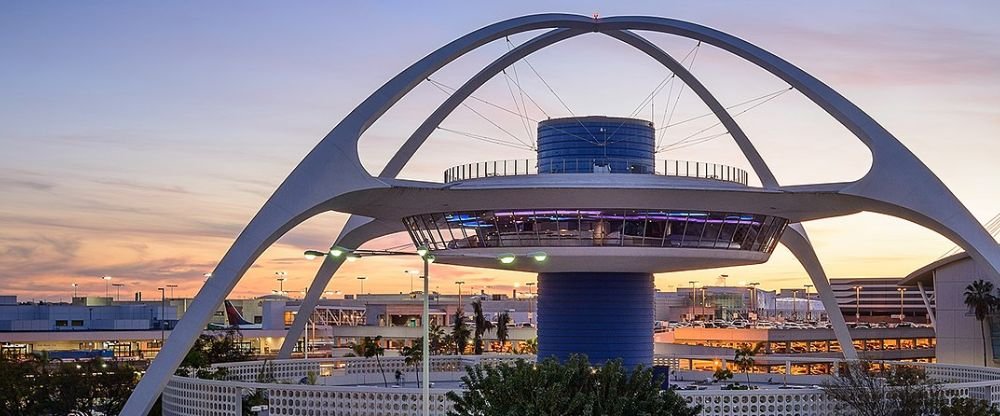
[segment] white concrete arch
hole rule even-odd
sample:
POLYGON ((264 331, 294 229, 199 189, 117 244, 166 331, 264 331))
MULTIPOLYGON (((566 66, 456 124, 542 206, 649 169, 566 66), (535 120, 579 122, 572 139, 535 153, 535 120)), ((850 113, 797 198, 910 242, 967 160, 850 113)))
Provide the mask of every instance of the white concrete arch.
MULTIPOLYGON (((504 69, 534 52, 562 41, 591 31, 582 29, 554 29, 529 40, 509 51, 486 66, 457 89, 419 126, 396 152, 380 173, 380 178, 395 178, 439 124, 474 92, 504 69)), ((669 69, 691 88, 710 108, 730 131, 762 182, 765 188, 774 189, 778 187, 776 179, 747 136, 729 113, 698 79, 680 63, 667 53, 641 36, 629 31, 608 31, 603 33, 640 50, 669 69)), ((319 268, 299 310, 310 310, 314 308, 339 265, 335 260, 327 258, 319 268)), ((308 315, 298 314, 289 330, 277 358, 289 358, 308 320, 308 315)), ((338 238, 338 244, 347 248, 356 248, 366 241, 354 241, 357 246, 349 246, 339 242, 347 236, 356 234, 357 227, 364 227, 352 216, 338 238)))
POLYGON ((387 183, 368 174, 359 161, 357 148, 359 136, 393 105, 424 79, 451 61, 491 41, 513 34, 540 29, 580 29, 604 32, 619 30, 646 30, 677 35, 702 41, 733 53, 783 79, 838 120, 868 146, 873 155, 873 167, 864 178, 853 183, 781 188, 786 192, 822 192, 854 198, 871 210, 905 218, 935 230, 951 239, 994 272, 993 280, 1000 285, 1000 250, 995 241, 935 175, 894 137, 869 116, 829 87, 788 62, 739 38, 693 23, 655 17, 616 17, 600 19, 564 14, 545 14, 521 17, 490 25, 464 36, 433 52, 409 67, 378 89, 347 116, 308 154, 277 189, 238 237, 197 296, 123 409, 123 415, 144 415, 155 401, 167 380, 207 323, 213 312, 263 250, 291 228, 308 218, 329 209, 341 197, 352 192, 391 187, 387 183))

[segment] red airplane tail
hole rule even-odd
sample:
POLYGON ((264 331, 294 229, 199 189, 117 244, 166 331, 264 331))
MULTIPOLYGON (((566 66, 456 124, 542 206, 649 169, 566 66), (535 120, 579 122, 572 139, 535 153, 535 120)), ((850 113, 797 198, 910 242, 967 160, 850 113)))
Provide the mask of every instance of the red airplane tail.
POLYGON ((246 320, 236 308, 230 301, 226 300, 224 303, 227 317, 227 321, 230 326, 251 325, 252 323, 246 320))

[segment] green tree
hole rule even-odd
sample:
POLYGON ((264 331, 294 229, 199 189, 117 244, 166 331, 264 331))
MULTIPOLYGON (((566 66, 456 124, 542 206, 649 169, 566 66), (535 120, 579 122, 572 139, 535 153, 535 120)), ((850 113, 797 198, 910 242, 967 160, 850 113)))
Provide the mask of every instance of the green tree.
POLYGON ((225 379, 229 376, 226 368, 212 368, 211 365, 218 363, 251 361, 257 359, 252 351, 242 347, 242 338, 239 333, 233 330, 228 330, 222 333, 204 334, 198 337, 174 374, 185 376, 191 376, 193 371, 196 377, 206 379, 225 379))
POLYGON ((943 394, 937 383, 928 377, 921 367, 893 365, 879 371, 874 370, 879 366, 869 361, 860 360, 852 362, 832 381, 824 383, 824 392, 829 396, 841 404, 842 414, 865 416, 925 416, 938 415, 946 405, 943 394))
POLYGON ((732 379, 734 375, 732 371, 725 367, 717 368, 713 374, 713 378, 716 382, 728 380, 732 379))
POLYGON ((430 342, 429 345, 430 352, 435 355, 445 354, 449 350, 452 343, 447 338, 447 336, 441 326, 437 324, 432 324, 429 329, 428 332, 430 342))
POLYGON ((687 401, 671 391, 661 391, 662 377, 654 377, 651 369, 639 367, 631 371, 625 371, 620 361, 611 361, 598 368, 591 367, 585 356, 573 356, 563 365, 553 357, 537 363, 521 360, 506 363, 470 366, 466 368, 467 375, 462 378, 468 389, 461 392, 450 391, 447 395, 454 405, 448 416, 550 415, 613 416, 639 415, 692 416, 700 413, 700 407, 693 408, 687 407, 687 401))
POLYGON ((506 312, 502 312, 497 316, 496 333, 497 339, 500 344, 500 348, 501 352, 505 350, 506 346, 509 336, 509 332, 508 328, 511 320, 510 315, 506 312))
POLYGON ((366 335, 361 345, 363 346, 362 351, 362 356, 366 358, 370 358, 374 357, 384 382, 384 386, 388 388, 388 384, 384 369, 379 358, 384 354, 384 349, 380 344, 382 336, 370 337, 366 335))
POLYGON ((470 331, 466 323, 466 318, 463 311, 460 307, 453 316, 454 320, 451 337, 456 349, 457 354, 462 355, 469 341, 470 331))
POLYGON ((481 355, 484 349, 483 340, 483 335, 494 330, 494 325, 484 316, 481 299, 477 299, 472 303, 473 311, 473 317, 475 325, 474 340, 474 354, 481 355))
POLYGON ((418 386, 420 382, 420 371, 416 368, 422 364, 423 356, 423 337, 415 339, 411 346, 403 346, 400 351, 400 355, 404 357, 404 364, 414 368, 418 386))
POLYGON ((519 353, 526 354, 530 354, 534 355, 538 353, 538 340, 536 336, 535 338, 529 339, 524 342, 524 346, 519 353))
POLYGON ((953 398, 951 403, 942 407, 940 416, 1000 416, 1000 409, 995 405, 983 400, 967 398, 953 398))
POLYGON ((733 362, 739 370, 746 375, 748 386, 750 383, 749 371, 753 368, 756 363, 754 358, 759 352, 762 346, 761 342, 754 345, 744 344, 740 345, 740 347, 736 349, 733 362))
POLYGON ((964 303, 971 308, 980 324, 982 336, 983 354, 983 365, 987 367, 987 360, 988 350, 986 342, 986 325, 985 320, 995 308, 997 303, 997 298, 993 293, 994 285, 990 282, 982 280, 976 280, 966 287, 964 294, 964 303))

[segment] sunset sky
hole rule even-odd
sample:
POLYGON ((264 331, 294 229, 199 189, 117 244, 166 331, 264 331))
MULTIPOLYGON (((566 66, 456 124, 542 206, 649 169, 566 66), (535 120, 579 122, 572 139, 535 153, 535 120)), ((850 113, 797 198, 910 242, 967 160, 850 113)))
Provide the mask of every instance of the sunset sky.
MULTIPOLYGON (((176 296, 192 296, 242 228, 295 165, 339 120, 385 81, 437 47, 484 25, 524 14, 546 12, 612 15, 655 15, 693 21, 734 34, 779 55, 827 83, 868 112, 922 159, 984 223, 1000 211, 1000 162, 1000 2, 661 2, 476 2, 217 2, 7 2, 0 6, 0 291, 23 299, 67 300, 76 282, 81 295, 104 295, 103 274, 122 284, 123 299, 138 290, 153 298, 157 286, 177 283, 176 296)), ((865 146, 794 90, 737 117, 783 185, 854 180, 866 173, 871 161, 865 146)), ((669 73, 644 55, 600 34, 590 34, 559 43, 527 59, 575 113, 629 116, 669 73)), ((870 213, 805 224, 831 277, 901 276, 941 256, 954 245, 932 232, 901 220, 870 213)), ((302 250, 328 248, 347 216, 330 212, 303 223, 268 250, 237 286, 233 297, 258 296, 277 288, 274 272, 287 271, 286 290, 297 291, 307 286, 320 262, 304 261, 302 250)), ((725 106, 784 89, 784 82, 711 46, 702 46, 685 61, 725 106)), ((361 137, 361 156, 368 170, 376 174, 405 138, 446 95, 425 81, 361 137)), ((466 162, 533 157, 531 153, 438 130, 403 172, 405 178, 440 181, 442 170, 466 162)), ((668 291, 693 279, 708 284, 724 272, 732 283, 758 281, 766 288, 801 286, 808 278, 786 249, 779 247, 767 265, 657 275, 657 287, 668 291)), ((367 275, 366 292, 408 292, 411 280, 402 271, 419 267, 413 258, 382 258, 348 264, 340 270, 328 289, 357 293, 359 275, 367 275)), ((470 99, 467 103, 505 129, 498 129, 466 108, 457 109, 441 126, 505 140, 532 140, 519 118, 470 99)), ((532 281, 533 275, 434 265, 432 287, 451 293, 456 279, 468 282, 466 288, 509 292, 514 283, 532 281)), ((433 80, 456 87, 491 60, 540 32, 530 32, 492 43, 443 69, 433 80)), ((678 121, 705 114, 707 108, 677 84, 656 94, 653 106, 639 107, 638 117, 678 121)), ((656 158, 708 161, 750 168, 728 135, 701 144, 658 154, 656 158)), ((523 61, 513 67, 525 89, 552 117, 570 114, 523 61)), ((667 144, 704 130, 700 135, 724 132, 711 116, 666 129, 660 139, 667 144)), ((512 110, 515 105, 504 78, 498 76, 475 96, 512 110)), ((695 41, 651 33, 647 37, 679 59, 696 49, 695 41)), ((408 241, 401 234, 369 243, 370 249, 397 246, 408 241)), ((542 113, 529 105, 529 116, 543 120, 542 113)))

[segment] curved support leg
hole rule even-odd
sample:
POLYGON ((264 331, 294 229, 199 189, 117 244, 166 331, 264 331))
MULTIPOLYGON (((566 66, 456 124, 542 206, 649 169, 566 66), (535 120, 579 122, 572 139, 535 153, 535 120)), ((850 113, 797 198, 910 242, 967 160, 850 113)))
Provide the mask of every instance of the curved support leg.
POLYGON ((862 180, 844 188, 840 193, 864 198, 869 210, 905 219, 930 229, 944 236, 967 251, 971 257, 993 273, 984 277, 992 280, 994 284, 1000 286, 1000 244, 937 177, 919 162, 905 163, 901 161, 889 167, 874 169, 862 180))
POLYGON ((167 382, 202 332, 219 306, 237 283, 240 278, 266 248, 293 227, 316 213, 310 210, 291 215, 273 204, 267 203, 242 232, 214 270, 211 276, 193 300, 182 319, 173 330, 131 395, 121 413, 129 416, 146 415, 167 382))
POLYGON ((823 268, 809 240, 804 228, 801 224, 796 223, 788 226, 781 239, 781 243, 787 247, 800 262, 806 270, 819 294, 845 358, 851 360, 858 359, 848 327, 834 295, 830 284, 823 268))
MULTIPOLYGON (((345 256, 336 257, 330 256, 325 256, 322 264, 316 274, 299 308, 299 312, 287 332, 277 357, 279 359, 288 359, 302 334, 312 312, 317 305, 325 289, 336 272, 345 260, 345 256)), ((348 220, 334 244, 347 249, 356 249, 366 242, 401 230, 402 226, 361 216, 353 215, 348 220)))

